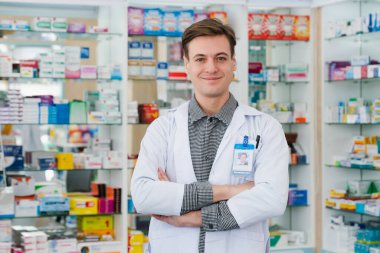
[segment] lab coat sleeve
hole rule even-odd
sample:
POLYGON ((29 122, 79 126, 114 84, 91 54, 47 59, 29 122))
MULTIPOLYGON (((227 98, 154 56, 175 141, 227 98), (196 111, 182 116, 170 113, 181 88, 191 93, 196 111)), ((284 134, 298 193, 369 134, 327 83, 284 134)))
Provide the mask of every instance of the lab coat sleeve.
POLYGON ((148 129, 141 143, 140 151, 137 163, 131 181, 131 192, 133 201, 136 209, 139 213, 165 215, 169 216, 176 215, 180 215, 184 192, 184 184, 164 181, 159 181, 158 178, 157 169, 160 168, 166 170, 167 152, 170 124, 170 118, 166 115, 154 121, 148 129))
POLYGON ((289 154, 288 147, 282 127, 278 122, 268 115, 262 115, 267 118, 260 127, 262 130, 261 138, 262 138, 261 148, 257 148, 255 167, 256 170, 254 179, 256 184, 252 189, 245 191, 231 198, 227 203, 240 228, 246 227, 258 222, 260 222, 272 217, 279 216, 283 214, 287 206, 289 178, 288 174, 289 154))

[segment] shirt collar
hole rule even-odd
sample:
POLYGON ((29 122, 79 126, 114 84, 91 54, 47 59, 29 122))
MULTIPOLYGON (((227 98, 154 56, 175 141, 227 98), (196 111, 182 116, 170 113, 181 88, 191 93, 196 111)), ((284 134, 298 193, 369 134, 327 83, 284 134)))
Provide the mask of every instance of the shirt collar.
MULTIPOLYGON (((238 103, 232 94, 230 94, 230 96, 226 103, 224 104, 222 108, 217 114, 216 114, 212 116, 218 119, 227 125, 231 122, 234 112, 238 105, 238 103)), ((190 123, 192 124, 197 121, 204 117, 207 117, 207 115, 201 108, 196 100, 195 96, 193 96, 189 104, 189 115, 190 123)))

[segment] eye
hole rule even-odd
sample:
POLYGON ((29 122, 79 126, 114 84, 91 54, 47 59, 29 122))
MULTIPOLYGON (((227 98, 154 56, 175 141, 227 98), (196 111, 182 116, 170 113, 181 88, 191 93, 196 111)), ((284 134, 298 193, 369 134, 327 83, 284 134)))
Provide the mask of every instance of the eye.
POLYGON ((195 62, 203 62, 206 60, 203 58, 197 58, 196 57, 195 62))
POLYGON ((223 56, 221 56, 217 57, 217 60, 220 61, 226 61, 227 59, 227 58, 223 56))

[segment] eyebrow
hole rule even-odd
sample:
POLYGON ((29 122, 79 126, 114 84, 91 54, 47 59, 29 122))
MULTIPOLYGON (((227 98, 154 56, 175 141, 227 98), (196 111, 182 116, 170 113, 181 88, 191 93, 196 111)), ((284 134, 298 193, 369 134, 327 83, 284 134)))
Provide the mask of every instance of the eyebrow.
MULTIPOLYGON (((230 56, 228 54, 224 52, 219 52, 221 53, 217 53, 215 56, 217 57, 218 56, 228 56, 226 57, 230 56)), ((203 54, 197 54, 192 58, 200 57, 204 57, 207 55, 203 54)))

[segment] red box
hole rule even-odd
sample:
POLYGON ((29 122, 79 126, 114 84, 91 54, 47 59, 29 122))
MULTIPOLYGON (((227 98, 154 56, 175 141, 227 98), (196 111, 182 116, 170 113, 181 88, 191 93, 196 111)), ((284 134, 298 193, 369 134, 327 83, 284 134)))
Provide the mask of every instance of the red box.
POLYGON ((265 25, 266 21, 266 14, 261 14, 249 13, 248 16, 248 35, 249 39, 263 40, 267 39, 268 35, 268 32, 265 25))
POLYGON ((267 14, 267 16, 265 22, 265 26, 268 34, 267 39, 270 40, 278 40, 282 39, 281 28, 281 15, 273 14, 267 14))
POLYGON ((149 124, 153 122, 157 117, 158 119, 158 108, 157 104, 145 103, 147 104, 141 104, 138 106, 138 110, 139 114, 140 123, 144 123, 149 124))
POLYGON ((280 22, 281 24, 281 36, 283 40, 294 40, 295 38, 295 23, 296 17, 293 15, 282 15, 281 18, 280 22))

